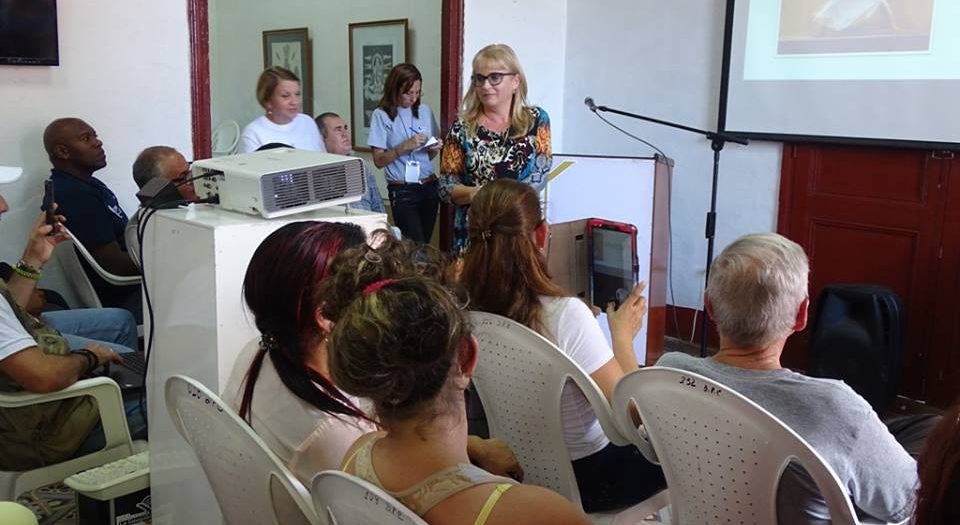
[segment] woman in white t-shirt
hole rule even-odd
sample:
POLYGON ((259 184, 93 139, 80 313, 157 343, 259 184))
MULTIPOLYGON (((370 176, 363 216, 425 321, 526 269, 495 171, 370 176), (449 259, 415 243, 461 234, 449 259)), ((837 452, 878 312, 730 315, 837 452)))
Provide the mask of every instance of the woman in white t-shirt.
POLYGON ((256 151, 264 145, 273 144, 281 144, 297 149, 325 152, 325 147, 316 124, 310 116, 301 113, 301 87, 299 78, 289 70, 275 65, 263 71, 258 80, 256 91, 257 100, 266 112, 248 124, 241 133, 240 148, 241 153, 256 151))
MULTIPOLYGON (((222 396, 306 486, 318 471, 339 468, 346 452, 357 438, 379 427, 369 415, 370 402, 344 394, 333 382, 329 374, 327 339, 333 325, 321 313, 320 284, 327 276, 336 257, 342 252, 366 245, 366 234, 356 225, 331 222, 303 221, 285 225, 268 236, 253 254, 244 278, 243 289, 244 299, 261 334, 260 344, 244 352, 235 363, 222 396)), ((483 440, 470 436, 467 452, 476 464, 494 473, 522 476, 522 472, 514 456, 504 444, 496 440, 483 440)), ((410 257, 408 266, 394 265, 390 269, 399 275, 427 271, 420 258, 410 257)), ((376 231, 371 242, 382 243, 389 231, 376 231)))
MULTIPOLYGON (((612 397, 615 384, 625 373, 638 368, 632 341, 640 329, 647 304, 639 285, 617 310, 608 305, 607 311, 613 343, 611 350, 594 315, 583 301, 571 296, 552 281, 548 273, 544 251, 549 235, 537 192, 529 185, 510 179, 497 179, 485 185, 474 195, 467 220, 469 241, 460 278, 470 293, 471 308, 508 317, 533 329, 553 342, 595 381, 608 400, 612 397)), ((561 405, 565 439, 573 465, 585 512, 595 512, 618 508, 643 500, 665 486, 661 469, 645 460, 633 446, 619 447, 610 443, 604 434, 589 403, 578 388, 569 384, 563 391, 561 405)))

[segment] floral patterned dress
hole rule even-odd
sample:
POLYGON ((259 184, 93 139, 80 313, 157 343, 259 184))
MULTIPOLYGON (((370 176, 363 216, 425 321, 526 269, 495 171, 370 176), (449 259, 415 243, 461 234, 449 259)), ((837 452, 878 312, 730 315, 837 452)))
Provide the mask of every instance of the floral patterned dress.
MULTIPOLYGON (((475 135, 469 133, 467 124, 461 119, 457 120, 447 135, 441 152, 440 173, 440 197, 447 202, 452 202, 451 193, 453 185, 480 186, 499 178, 509 178, 530 184, 539 190, 543 187, 552 164, 552 156, 549 117, 544 109, 530 106, 529 111, 533 114, 535 123, 525 136, 517 138, 509 138, 509 130, 497 133, 477 124, 475 135)), ((454 225, 453 253, 459 253, 467 244, 467 213, 469 206, 455 206, 454 225)))

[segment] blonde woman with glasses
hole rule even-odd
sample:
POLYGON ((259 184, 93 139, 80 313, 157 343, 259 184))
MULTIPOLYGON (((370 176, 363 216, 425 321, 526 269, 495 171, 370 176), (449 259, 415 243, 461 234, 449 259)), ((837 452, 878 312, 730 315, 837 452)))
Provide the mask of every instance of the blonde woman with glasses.
POLYGON ((507 178, 530 184, 539 190, 545 184, 552 162, 549 116, 544 109, 527 104, 527 79, 514 51, 506 44, 491 44, 480 50, 475 56, 472 63, 471 85, 464 99, 460 116, 447 135, 441 154, 440 195, 442 199, 455 205, 453 252, 460 252, 467 244, 467 210, 475 194, 485 184, 496 179, 507 178))

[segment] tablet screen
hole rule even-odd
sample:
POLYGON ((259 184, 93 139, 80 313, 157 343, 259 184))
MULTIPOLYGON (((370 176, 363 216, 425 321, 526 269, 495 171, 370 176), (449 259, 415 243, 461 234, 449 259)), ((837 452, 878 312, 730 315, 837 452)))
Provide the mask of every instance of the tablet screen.
POLYGON ((634 239, 634 233, 599 227, 593 227, 592 232, 592 277, 593 303, 604 310, 610 301, 616 302, 618 306, 622 300, 632 289, 636 283, 634 239))

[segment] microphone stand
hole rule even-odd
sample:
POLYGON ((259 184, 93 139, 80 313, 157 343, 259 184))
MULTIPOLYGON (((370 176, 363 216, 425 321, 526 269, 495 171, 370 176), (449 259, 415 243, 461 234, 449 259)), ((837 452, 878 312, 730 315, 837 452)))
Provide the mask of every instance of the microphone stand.
MULTIPOLYGON (((720 158, 720 154, 726 142, 731 142, 743 145, 750 144, 747 139, 719 131, 713 132, 659 119, 620 110, 601 105, 593 106, 591 98, 587 106, 593 111, 601 111, 620 115, 686 131, 704 136, 711 141, 711 148, 714 153, 713 158, 713 172, 712 176, 710 209, 706 216, 705 235, 707 242, 707 250, 705 276, 704 283, 708 283, 711 263, 713 258, 717 213, 716 209, 720 158)), ((704 357, 706 353, 708 322, 705 307, 701 320, 701 331, 700 356, 704 357)))

